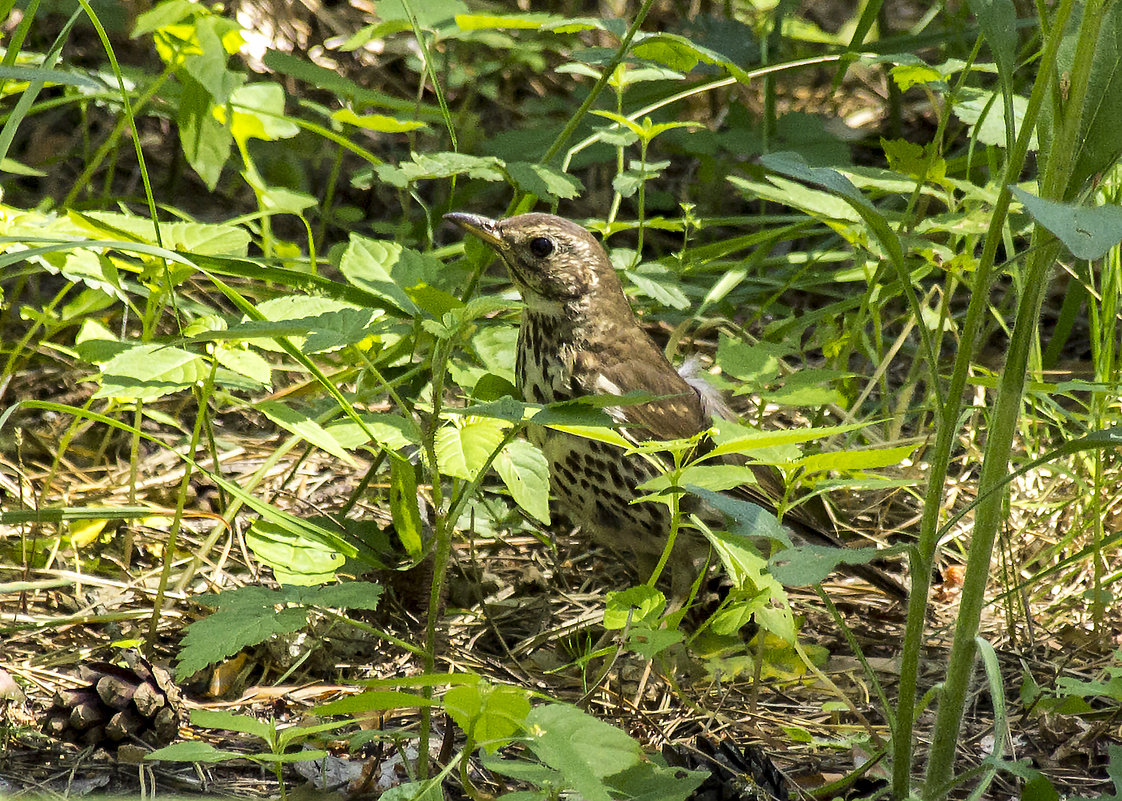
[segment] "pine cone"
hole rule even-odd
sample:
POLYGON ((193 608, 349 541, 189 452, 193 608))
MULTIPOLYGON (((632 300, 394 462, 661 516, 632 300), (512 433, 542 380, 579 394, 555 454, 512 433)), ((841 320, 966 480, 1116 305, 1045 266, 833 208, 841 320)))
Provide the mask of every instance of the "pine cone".
POLYGON ((162 746, 176 739, 182 719, 182 701, 180 692, 167 671, 151 664, 137 655, 125 654, 126 667, 107 663, 93 663, 81 666, 79 672, 85 686, 56 693, 43 726, 44 733, 83 746, 99 746, 114 752, 124 742, 137 740, 152 746, 162 746))

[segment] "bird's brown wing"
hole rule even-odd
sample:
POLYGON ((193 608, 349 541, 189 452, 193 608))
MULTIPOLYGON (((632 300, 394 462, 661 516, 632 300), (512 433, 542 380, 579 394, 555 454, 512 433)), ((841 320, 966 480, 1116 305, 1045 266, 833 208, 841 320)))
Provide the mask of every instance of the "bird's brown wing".
MULTIPOLYGON (((616 407, 608 410, 624 429, 624 435, 635 442, 653 439, 671 440, 691 437, 711 426, 712 422, 697 391, 667 361, 659 348, 640 331, 643 343, 631 342, 627 352, 631 358, 616 358, 611 348, 588 352, 577 358, 595 359, 595 363, 581 366, 595 369, 577 369, 581 393, 595 395, 643 392, 660 398, 648 403, 616 407), (636 350, 645 351, 636 358, 636 350)), ((782 519, 804 544, 845 547, 834 535, 834 526, 820 500, 816 498, 811 504, 794 507, 782 519)), ((737 488, 736 494, 774 513, 776 500, 783 494, 783 480, 775 469, 766 465, 753 465, 752 469, 758 483, 737 488)), ((870 564, 851 564, 846 568, 896 599, 906 597, 906 592, 897 580, 870 564)))

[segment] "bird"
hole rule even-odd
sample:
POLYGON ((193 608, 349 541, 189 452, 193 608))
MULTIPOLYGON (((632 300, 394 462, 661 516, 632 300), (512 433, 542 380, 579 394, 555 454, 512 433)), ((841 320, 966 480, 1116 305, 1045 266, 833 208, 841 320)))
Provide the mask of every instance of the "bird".
MULTIPOLYGON (((525 213, 503 219, 452 211, 443 218, 489 245, 504 262, 523 302, 522 315, 516 344, 515 383, 527 403, 546 404, 574 400, 581 397, 643 393, 650 401, 607 408, 623 434, 633 441, 687 439, 712 429, 714 414, 728 414, 716 390, 701 377, 676 369, 636 318, 618 274, 601 243, 585 228, 563 217, 544 213, 525 213)), ((633 554, 640 568, 653 567, 665 545, 672 522, 667 504, 633 501, 647 494, 636 487, 664 473, 663 469, 641 454, 628 454, 616 445, 532 424, 527 435, 543 451, 549 466, 551 487, 562 512, 594 540, 615 550, 633 554)), ((708 555, 707 543, 700 536, 680 538, 670 559, 672 596, 682 595, 697 569, 698 554, 708 555)), ((785 526, 795 532, 797 541, 821 545, 841 545, 820 522, 796 508, 782 518, 785 526)), ((897 600, 906 594, 897 580, 870 564, 854 564, 847 567, 897 600)), ((761 465, 752 468, 763 486, 781 483, 773 468, 761 465)), ((774 513, 775 506, 757 487, 747 490, 752 501, 774 513)), ((684 498, 682 503, 702 507, 701 500, 684 498)))

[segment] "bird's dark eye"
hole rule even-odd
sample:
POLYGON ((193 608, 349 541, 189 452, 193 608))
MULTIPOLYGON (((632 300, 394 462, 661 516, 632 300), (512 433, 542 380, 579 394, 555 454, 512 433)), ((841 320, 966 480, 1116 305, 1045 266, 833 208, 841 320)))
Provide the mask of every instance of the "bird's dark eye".
POLYGON ((535 237, 529 241, 529 251, 537 258, 546 258, 554 252, 554 245, 550 238, 544 237, 535 237))

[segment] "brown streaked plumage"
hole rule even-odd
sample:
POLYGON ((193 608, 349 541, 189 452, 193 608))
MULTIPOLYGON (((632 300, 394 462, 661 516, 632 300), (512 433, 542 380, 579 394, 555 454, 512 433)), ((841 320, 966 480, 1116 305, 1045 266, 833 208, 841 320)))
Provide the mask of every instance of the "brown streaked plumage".
MULTIPOLYGON (((505 262, 525 304, 517 345, 516 380, 525 401, 546 404, 583 396, 642 392, 659 398, 651 402, 608 409, 632 441, 689 438, 709 428, 715 408, 669 361, 635 318, 617 273, 600 243, 585 229, 567 219, 536 212, 499 220, 453 212, 444 218, 489 244, 505 262)), ((551 485, 564 512, 598 541, 617 549, 630 551, 650 566, 663 549, 669 526, 669 509, 658 503, 631 503, 639 494, 634 488, 662 472, 643 456, 626 456, 614 446, 541 427, 531 427, 530 437, 545 453, 551 472, 551 485)), ((697 538, 677 542, 672 565, 675 596, 682 593, 692 579, 690 567, 709 551, 697 538)), ((816 521, 802 520, 792 513, 783 522, 812 544, 838 544, 816 521)), ((852 570, 895 597, 904 594, 898 582, 872 566, 854 565, 852 570)), ((767 467, 756 470, 762 486, 778 490, 778 476, 767 467)), ((755 491, 750 499, 773 510, 772 503, 755 491)))

